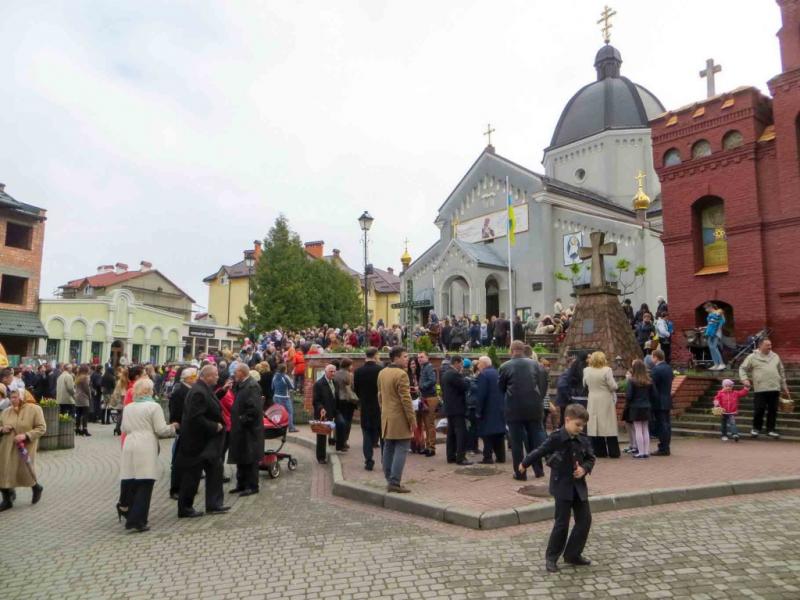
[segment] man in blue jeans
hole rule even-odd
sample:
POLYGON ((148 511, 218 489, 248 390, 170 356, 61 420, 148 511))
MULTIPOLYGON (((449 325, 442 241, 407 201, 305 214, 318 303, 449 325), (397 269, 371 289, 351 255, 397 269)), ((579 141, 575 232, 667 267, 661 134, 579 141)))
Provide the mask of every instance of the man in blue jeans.
POLYGON ((407 371, 408 361, 408 354, 404 347, 396 346, 391 349, 389 356, 391 363, 388 367, 381 370, 378 376, 378 399, 381 411, 381 436, 384 440, 383 453, 383 469, 387 484, 387 491, 395 493, 409 493, 411 490, 401 485, 402 474, 409 449, 413 430, 416 424, 416 418, 410 394, 410 383, 407 371))
MULTIPOLYGON (((528 476, 519 472, 518 468, 526 453, 530 453, 542 444, 546 438, 543 425, 544 399, 547 392, 547 373, 535 359, 525 357, 525 344, 519 340, 514 340, 510 346, 511 359, 502 365, 499 370, 499 387, 505 398, 505 414, 511 445, 514 478, 518 480, 526 480, 528 476)), ((537 478, 544 475, 544 470, 540 459, 531 465, 537 478)))

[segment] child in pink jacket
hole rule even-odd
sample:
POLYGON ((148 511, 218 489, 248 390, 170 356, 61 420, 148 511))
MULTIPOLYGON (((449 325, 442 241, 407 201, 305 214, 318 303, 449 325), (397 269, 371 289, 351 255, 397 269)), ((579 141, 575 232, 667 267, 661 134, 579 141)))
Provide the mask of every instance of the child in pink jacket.
POLYGON ((722 383, 723 387, 716 395, 713 402, 715 407, 720 407, 724 410, 721 419, 721 441, 728 441, 729 432, 734 441, 738 442, 740 438, 735 421, 736 414, 738 413, 738 407, 739 399, 745 396, 750 392, 749 387, 745 387, 740 390, 734 390, 734 382, 730 379, 725 379, 722 383))

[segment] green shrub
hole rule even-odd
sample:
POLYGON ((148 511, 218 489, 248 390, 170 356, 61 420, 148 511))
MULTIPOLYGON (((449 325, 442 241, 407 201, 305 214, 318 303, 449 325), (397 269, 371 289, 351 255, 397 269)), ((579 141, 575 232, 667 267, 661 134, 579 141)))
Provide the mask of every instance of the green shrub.
POLYGON ((51 399, 44 398, 39 402, 40 407, 44 408, 48 408, 57 407, 59 406, 55 399, 51 399))
POLYGON ((58 415, 58 418, 59 422, 63 422, 65 423, 70 422, 74 422, 74 418, 71 415, 64 413, 58 415))
POLYGON ((487 355, 490 359, 494 368, 499 368, 500 362, 498 356, 497 348, 493 345, 488 348, 487 355))
POLYGON ((415 349, 419 352, 423 352, 430 353, 433 349, 433 345, 431 340, 429 336, 423 335, 416 341, 415 345, 415 349))

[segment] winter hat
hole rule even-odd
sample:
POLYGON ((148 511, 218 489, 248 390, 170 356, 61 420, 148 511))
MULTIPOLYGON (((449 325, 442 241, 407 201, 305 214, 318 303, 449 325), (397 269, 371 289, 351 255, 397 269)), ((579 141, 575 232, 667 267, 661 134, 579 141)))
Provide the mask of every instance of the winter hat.
POLYGON ((724 379, 722 382, 723 387, 729 386, 733 386, 734 384, 733 380, 729 379, 724 379))

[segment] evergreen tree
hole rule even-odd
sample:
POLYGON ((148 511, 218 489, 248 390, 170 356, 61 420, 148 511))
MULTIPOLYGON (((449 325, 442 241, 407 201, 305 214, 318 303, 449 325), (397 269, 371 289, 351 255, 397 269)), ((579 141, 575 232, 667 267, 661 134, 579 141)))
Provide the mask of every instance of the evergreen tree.
POLYGON ((335 326, 358 322, 361 311, 357 283, 350 274, 323 260, 309 259, 297 234, 291 231, 286 217, 280 214, 264 241, 262 254, 256 265, 252 283, 252 305, 246 308, 246 317, 242 319, 242 327, 246 332, 248 321, 258 332, 277 328, 296 329, 327 323, 335 326))
POLYGON ((313 306, 309 261, 298 235, 290 230, 287 219, 280 214, 264 241, 264 247, 260 258, 257 263, 252 283, 252 305, 248 309, 247 319, 260 331, 270 330, 279 327, 295 329, 311 325, 315 320, 313 306))

